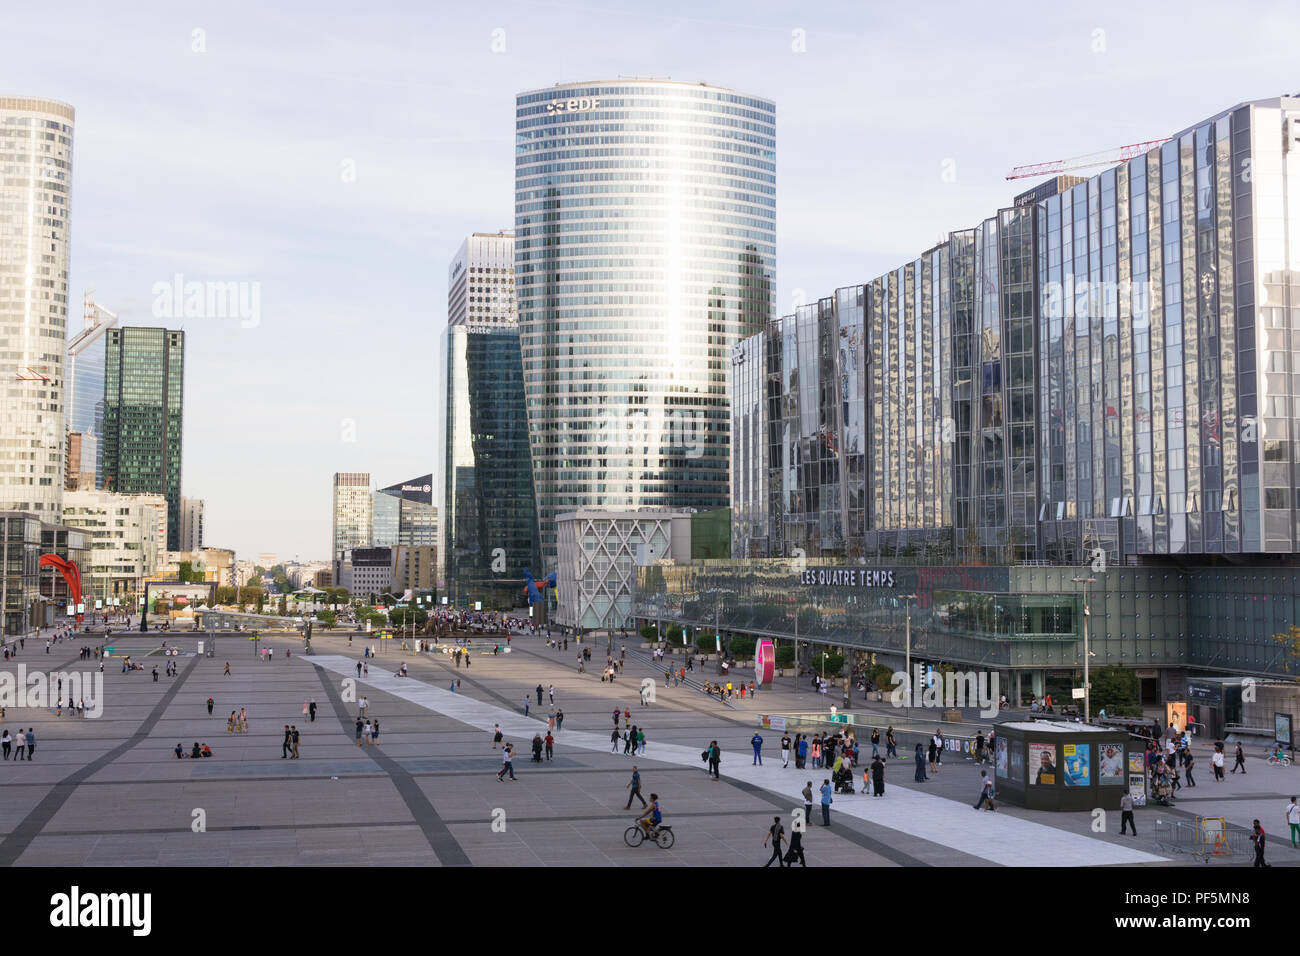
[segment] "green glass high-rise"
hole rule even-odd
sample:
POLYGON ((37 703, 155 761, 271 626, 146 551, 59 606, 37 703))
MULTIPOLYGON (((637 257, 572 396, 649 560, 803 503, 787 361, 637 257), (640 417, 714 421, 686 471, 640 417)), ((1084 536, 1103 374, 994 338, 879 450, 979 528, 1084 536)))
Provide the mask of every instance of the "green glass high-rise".
POLYGON ((168 506, 167 550, 180 550, 180 513, 183 407, 184 332, 157 328, 129 327, 109 330, 105 342, 104 447, 104 488, 123 494, 148 493, 164 495, 168 506))

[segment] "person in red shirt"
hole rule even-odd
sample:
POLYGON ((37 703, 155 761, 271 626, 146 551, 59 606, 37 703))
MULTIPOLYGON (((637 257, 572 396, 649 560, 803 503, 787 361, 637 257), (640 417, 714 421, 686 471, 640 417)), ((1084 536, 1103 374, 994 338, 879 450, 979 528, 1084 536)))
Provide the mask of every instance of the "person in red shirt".
POLYGON ((553 751, 554 738, 551 732, 549 730, 544 740, 546 760, 549 761, 552 759, 553 751))

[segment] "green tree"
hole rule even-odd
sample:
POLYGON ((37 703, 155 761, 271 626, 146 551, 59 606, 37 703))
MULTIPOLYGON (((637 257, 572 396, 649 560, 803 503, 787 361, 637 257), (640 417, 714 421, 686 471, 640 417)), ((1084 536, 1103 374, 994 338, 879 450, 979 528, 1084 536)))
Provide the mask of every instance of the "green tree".
POLYGON ((673 623, 666 630, 666 638, 669 643, 673 645, 680 645, 684 632, 680 625, 673 623))
POLYGON ((320 622, 324 627, 329 628, 334 626, 337 622, 337 616, 332 610, 321 610, 316 613, 316 620, 320 622))
POLYGON ((695 644, 705 657, 716 650, 716 642, 714 633, 707 631, 696 634, 695 644))
POLYGON ((266 569, 259 565, 255 565, 253 569, 253 574, 259 577, 266 575, 266 569))
POLYGON ((640 636, 647 641, 652 641, 656 639, 657 633, 655 626, 647 624, 642 626, 639 631, 640 636))
POLYGON ((1286 657, 1280 668, 1285 672, 1292 672, 1300 658, 1300 626, 1293 625, 1285 632, 1274 635, 1274 640, 1282 644, 1286 657))
POLYGON ((821 654, 815 656, 812 663, 817 674, 825 676, 828 680, 839 676, 845 662, 844 656, 833 652, 827 652, 823 662, 821 654))
POLYGON ((1104 708, 1110 713, 1118 715, 1129 713, 1140 715, 1140 682, 1134 670, 1117 665, 1110 665, 1090 670, 1091 689, 1089 695, 1089 701, 1092 712, 1096 713, 1104 708))
POLYGON ((278 607, 278 613, 283 617, 287 612, 287 599, 285 595, 281 594, 278 607))
POLYGON ((728 651, 734 659, 743 661, 752 659, 756 645, 755 639, 750 637, 737 636, 730 639, 727 644, 728 651))
POLYGON ((779 670, 783 673, 784 669, 794 665, 795 657, 795 649, 793 645, 779 645, 775 651, 775 663, 779 670))
POLYGON ((261 614, 263 613, 265 606, 265 593, 262 589, 258 588, 255 592, 254 596, 252 600, 256 607, 256 613, 261 614))
POLYGON ((412 619, 417 627, 421 627, 428 621, 428 612, 422 609, 403 606, 392 609, 388 614, 388 620, 394 627, 403 627, 409 625, 412 619))
POLYGON ((178 580, 182 582, 190 582, 198 580, 193 568, 192 562, 188 561, 181 561, 178 567, 178 580))

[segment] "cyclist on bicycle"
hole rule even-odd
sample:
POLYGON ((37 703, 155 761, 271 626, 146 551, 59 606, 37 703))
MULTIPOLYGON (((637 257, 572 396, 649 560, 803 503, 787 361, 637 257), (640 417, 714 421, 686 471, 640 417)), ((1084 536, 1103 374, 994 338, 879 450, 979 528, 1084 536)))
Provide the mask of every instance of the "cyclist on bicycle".
POLYGON ((637 821, 648 839, 653 838, 653 830, 660 825, 663 819, 657 794, 652 793, 648 813, 637 821))

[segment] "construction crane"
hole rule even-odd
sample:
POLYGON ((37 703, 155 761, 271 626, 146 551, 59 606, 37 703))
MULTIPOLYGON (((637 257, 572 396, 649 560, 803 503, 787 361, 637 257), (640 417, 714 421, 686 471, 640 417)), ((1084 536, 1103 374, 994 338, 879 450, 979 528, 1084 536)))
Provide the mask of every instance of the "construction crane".
POLYGON ((1053 175, 1072 170, 1122 163, 1141 155, 1170 141, 1170 137, 1157 140, 1132 144, 1113 149, 1071 158, 1036 164, 1015 167, 1005 178, 1011 180, 1053 175))

